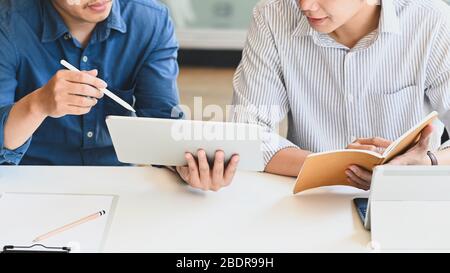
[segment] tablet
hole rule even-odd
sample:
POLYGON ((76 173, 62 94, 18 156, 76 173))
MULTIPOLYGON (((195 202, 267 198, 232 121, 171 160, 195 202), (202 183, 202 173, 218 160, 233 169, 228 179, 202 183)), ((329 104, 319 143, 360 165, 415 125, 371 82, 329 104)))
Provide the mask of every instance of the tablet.
POLYGON ((359 216, 363 225, 365 224, 366 219, 368 202, 368 198, 354 198, 353 201, 359 216))
POLYGON ((216 151, 220 150, 224 152, 226 163, 235 154, 239 154, 240 158, 238 170, 263 171, 264 167, 262 147, 262 127, 253 124, 220 122, 164 119, 134 117, 108 116, 106 122, 118 159, 121 163, 152 165, 183 166, 187 164, 184 155, 187 151, 195 155, 199 149, 204 149, 211 164, 216 151))

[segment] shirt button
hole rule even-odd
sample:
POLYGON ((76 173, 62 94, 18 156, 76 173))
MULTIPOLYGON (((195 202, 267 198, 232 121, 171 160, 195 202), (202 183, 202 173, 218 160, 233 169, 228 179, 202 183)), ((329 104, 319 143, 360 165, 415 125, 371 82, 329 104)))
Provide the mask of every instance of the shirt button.
POLYGON ((92 138, 94 134, 92 131, 89 131, 87 134, 88 139, 89 138, 92 138))
POLYGON ((348 101, 349 103, 353 103, 354 101, 354 96, 353 95, 349 95, 348 97, 348 101))
POLYGON ((65 40, 68 40, 72 38, 70 34, 65 34, 64 37, 65 40))
POLYGON ((87 56, 83 56, 82 60, 85 64, 86 62, 87 64, 88 58, 87 56))

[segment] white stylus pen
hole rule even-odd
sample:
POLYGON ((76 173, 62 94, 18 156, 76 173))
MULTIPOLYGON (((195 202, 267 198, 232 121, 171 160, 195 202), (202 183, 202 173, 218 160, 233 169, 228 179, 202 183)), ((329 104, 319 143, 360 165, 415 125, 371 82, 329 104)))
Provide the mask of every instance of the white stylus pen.
MULTIPOLYGON (((107 89, 100 89, 105 95, 109 97, 116 102, 125 108, 133 112, 137 112, 133 109, 133 107, 113 93, 107 89)), ((60 63, 66 68, 72 71, 80 72, 81 71, 66 61, 65 60, 61 60, 60 63)))

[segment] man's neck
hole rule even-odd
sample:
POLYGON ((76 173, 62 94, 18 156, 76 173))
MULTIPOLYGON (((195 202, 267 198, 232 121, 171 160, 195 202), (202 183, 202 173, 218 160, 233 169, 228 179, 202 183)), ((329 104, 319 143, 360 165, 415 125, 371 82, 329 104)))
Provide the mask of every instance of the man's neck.
POLYGON ((62 9, 56 4, 53 5, 62 18, 69 30, 71 35, 81 44, 84 49, 88 44, 94 30, 96 26, 96 23, 91 23, 78 20, 74 18, 69 14, 62 9))
POLYGON ((365 4, 365 6, 352 18, 345 24, 330 34, 330 36, 340 43, 348 47, 348 48, 352 48, 364 37, 373 31, 378 28, 380 18, 381 10, 381 5, 373 5, 365 4))

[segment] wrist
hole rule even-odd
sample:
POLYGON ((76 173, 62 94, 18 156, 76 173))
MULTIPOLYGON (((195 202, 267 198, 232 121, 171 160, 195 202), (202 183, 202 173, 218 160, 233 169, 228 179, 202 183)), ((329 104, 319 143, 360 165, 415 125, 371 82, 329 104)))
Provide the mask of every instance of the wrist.
POLYGON ((45 119, 48 115, 42 102, 41 95, 41 89, 39 89, 29 95, 27 103, 28 103, 28 109, 30 114, 38 118, 45 119))
POLYGON ((425 154, 425 156, 418 162, 420 163, 416 165, 428 166, 432 166, 432 162, 429 156, 427 155, 429 154, 425 154))

